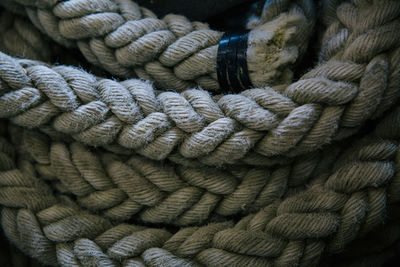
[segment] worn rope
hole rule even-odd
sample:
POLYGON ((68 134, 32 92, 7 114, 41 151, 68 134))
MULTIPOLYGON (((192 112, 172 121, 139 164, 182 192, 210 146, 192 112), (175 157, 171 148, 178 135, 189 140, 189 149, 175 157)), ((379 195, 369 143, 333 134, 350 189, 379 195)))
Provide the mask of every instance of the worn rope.
MULTIPOLYGON (((237 95, 211 95, 205 90, 176 85, 181 92, 160 91, 147 81, 133 79, 122 81, 100 78, 75 67, 51 65, 27 59, 20 59, 0 53, 0 117, 8 121, 0 120, 0 200, 2 229, 9 240, 26 254, 47 265, 78 266, 326 266, 380 265, 397 252, 400 239, 400 114, 399 103, 400 69, 399 27, 400 1, 348 1, 326 0, 322 18, 327 28, 321 39, 318 65, 304 74, 297 82, 291 83, 292 65, 272 65, 278 78, 264 86, 247 90, 237 95), (285 79, 282 68, 287 68, 285 79)), ((181 40, 190 40, 199 31, 185 30, 180 39, 176 35, 187 22, 180 16, 168 16, 162 20, 129 1, 48 1, 12 0, 3 2, 11 11, 23 7, 38 29, 64 45, 88 46, 93 51, 91 44, 105 42, 110 35, 128 26, 134 28, 148 18, 167 25, 163 32, 172 32, 176 37, 155 58, 162 65, 162 56, 181 40), (123 18, 123 26, 110 23, 119 16, 123 18), (98 26, 107 21, 107 29, 98 26)), ((267 0, 260 16, 249 23, 251 29, 275 27, 291 16, 305 16, 304 24, 313 25, 313 18, 308 18, 307 1, 267 0)), ((14 48, 3 40, 3 49, 17 56, 23 56, 22 51, 31 51, 25 56, 46 61, 46 53, 32 53, 39 45, 25 33, 38 32, 30 26, 24 27, 25 20, 8 15, 1 17, 0 30, 19 40, 14 48)), ((305 51, 309 32, 303 35, 304 28, 295 26, 292 38, 303 38, 296 46, 298 53, 290 62, 296 62, 305 51)), ((209 49, 203 47, 172 66, 166 66, 174 76, 178 66, 209 49)), ((161 31, 144 29, 138 40, 161 31)), ((106 69, 111 67, 96 55, 98 62, 106 69)), ((121 63, 107 56, 114 65, 116 72, 121 63)), ((136 65, 128 65, 127 69, 138 72, 136 65)), ((189 79, 191 84, 200 83, 197 78, 189 79)), ((44 39, 37 42, 53 47, 44 39)), ((143 70, 152 62, 143 62, 143 70)), ((119 47, 110 51, 117 54, 119 47)))
POLYGON ((144 159, 138 156, 132 156, 125 160, 111 154, 100 151, 91 151, 78 142, 68 144, 60 142, 53 142, 45 135, 37 132, 22 130, 17 128, 12 130, 11 136, 15 139, 19 149, 18 153, 34 164, 35 170, 42 178, 51 182, 61 193, 71 193, 76 195, 81 206, 94 212, 101 212, 103 216, 115 220, 125 220, 134 217, 137 213, 137 218, 142 222, 175 224, 180 226, 197 224, 206 222, 216 216, 225 217, 257 211, 294 191, 299 191, 310 178, 325 170, 338 152, 324 155, 318 152, 297 159, 293 163, 276 168, 257 168, 239 167, 230 171, 211 168, 198 168, 157 162, 144 159))
POLYGON ((228 222, 208 224, 209 226, 184 228, 173 234, 165 230, 125 224, 115 225, 104 217, 82 210, 65 197, 57 198, 42 181, 29 174, 32 167, 27 161, 20 161, 20 169, 14 169, 12 158, 12 147, 2 140, 2 162, 0 201, 5 207, 2 212, 2 225, 8 237, 22 250, 48 264, 59 263, 63 265, 74 264, 110 266, 130 266, 134 264, 181 266, 194 266, 198 263, 210 266, 233 264, 237 266, 245 264, 256 266, 286 266, 294 264, 300 266, 310 266, 318 262, 323 253, 338 253, 351 241, 366 234, 386 220, 388 209, 399 201, 398 149, 399 127, 395 122, 399 121, 400 110, 395 110, 380 127, 391 125, 390 129, 383 129, 388 139, 380 139, 378 126, 378 138, 371 142, 372 136, 363 141, 367 145, 351 148, 341 154, 330 174, 317 175, 309 188, 292 196, 264 207, 260 212, 247 216, 234 225, 228 222))
POLYGON ((0 9, 0 33, 3 37, 0 41, 0 50, 4 53, 21 59, 22 60, 38 60, 47 63, 81 66, 92 73, 98 75, 104 75, 104 71, 94 66, 92 66, 77 52, 68 50, 54 42, 33 25, 26 17, 13 14, 4 10, 0 9))
MULTIPOLYGON (((376 117, 393 105, 400 93, 399 85, 400 53, 398 36, 395 32, 399 20, 387 21, 380 9, 371 18, 379 22, 370 23, 374 28, 355 32, 348 41, 340 59, 334 58, 322 63, 307 73, 298 81, 286 87, 275 89, 268 87, 261 89, 250 89, 238 95, 224 95, 217 101, 204 91, 196 89, 187 90, 182 93, 166 92, 157 95, 149 83, 136 80, 117 82, 109 80, 99 80, 83 71, 61 66, 53 67, 24 65, 4 55, 1 56, 1 76, 11 92, 1 96, 2 118, 9 118, 15 123, 25 127, 40 127, 51 122, 50 127, 60 132, 73 136, 76 140, 94 146, 108 145, 113 143, 155 160, 163 159, 173 153, 174 157, 195 159, 207 165, 233 164, 241 161, 247 164, 266 162, 272 157, 298 155, 318 149, 323 145, 353 134, 368 119, 376 117), (18 72, 18 81, 13 77, 18 72)), ((364 15, 363 9, 376 10, 368 5, 360 7, 359 16, 364 15)), ((379 3, 391 9, 393 0, 385 4, 379 3)))
MULTIPOLYGON (((207 90, 219 91, 216 70, 218 44, 222 36, 221 32, 210 30, 207 24, 196 22, 190 22, 186 17, 175 15, 168 15, 161 20, 148 10, 140 7, 130 0, 78 0, 62 2, 52 1, 19 1, 13 1, 26 7, 26 13, 38 28, 62 45, 73 46, 77 45, 88 61, 120 77, 132 77, 136 75, 143 79, 155 81, 157 85, 168 89, 181 90, 191 88, 197 84, 207 90)), ((283 81, 290 82, 290 67, 304 51, 315 19, 312 0, 298 0, 290 5, 290 1, 278 1, 284 3, 275 7, 275 12, 265 19, 265 23, 251 32, 249 36, 247 59, 250 78, 254 86, 258 87, 283 81)))
POLYGON ((269 158, 279 156, 293 156, 316 150, 335 139, 340 139, 362 126, 365 121, 376 116, 393 104, 399 93, 400 49, 396 49, 389 56, 377 55, 367 66, 353 63, 343 64, 339 67, 357 71, 356 77, 342 73, 329 73, 331 80, 322 77, 328 72, 334 71, 333 67, 338 62, 326 62, 307 74, 305 78, 287 87, 283 93, 268 87, 261 89, 250 89, 239 95, 224 95, 217 102, 203 90, 193 89, 180 93, 168 92, 157 94, 149 83, 138 80, 130 80, 119 82, 105 79, 101 80, 81 70, 62 66, 49 67, 38 64, 24 64, 1 53, 0 72, 4 84, 0 101, 1 118, 8 118, 16 124, 30 128, 46 127, 73 136, 76 140, 92 146, 101 146, 117 144, 150 158, 158 160, 163 159, 171 154, 190 159, 196 159, 207 165, 235 164, 239 159, 247 164, 263 162, 268 163, 269 158), (360 88, 348 81, 358 79, 360 88), (334 81, 339 76, 345 81, 334 81))

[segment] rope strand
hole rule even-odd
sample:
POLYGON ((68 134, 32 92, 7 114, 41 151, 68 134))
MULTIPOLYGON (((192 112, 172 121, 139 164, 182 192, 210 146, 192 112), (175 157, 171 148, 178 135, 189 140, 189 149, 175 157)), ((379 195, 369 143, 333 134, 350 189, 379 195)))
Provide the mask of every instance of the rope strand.
MULTIPOLYGON (((32 21, 49 36, 66 47, 77 46, 89 62, 106 70, 112 74, 126 78, 137 76, 143 79, 153 81, 162 88, 180 91, 199 85, 206 90, 219 91, 216 70, 218 44, 222 36, 221 32, 210 30, 207 24, 191 22, 186 17, 175 15, 168 15, 161 20, 152 13, 129 0, 118 1, 106 0, 76 0, 64 2, 50 2, 36 3, 28 1, 15 1, 26 8, 27 14, 32 21)), ((308 41, 309 32, 307 28, 313 26, 314 11, 312 1, 295 1, 294 5, 283 8, 262 25, 254 29, 250 33, 247 52, 249 75, 253 85, 259 87, 274 83, 290 82, 290 78, 285 80, 283 74, 288 72, 299 55, 303 53, 308 41), (295 35, 303 28, 301 36, 295 35)))
POLYGON ((322 21, 326 28, 325 33, 318 35, 321 46, 318 65, 309 70, 302 70, 300 79, 292 83, 294 67, 305 54, 316 18, 312 0, 267 0, 258 14, 249 21, 250 34, 248 56, 251 80, 255 86, 238 94, 218 94, 218 87, 215 68, 217 46, 222 33, 211 30, 203 23, 189 21, 182 16, 168 15, 160 21, 153 13, 128 0, 86 0, 56 1, 6 0, 2 5, 27 15, 31 21, 1 11, 0 32, 19 41, 14 48, 6 37, 0 44, 9 53, 41 60, 58 55, 54 43, 43 37, 43 33, 66 47, 78 47, 90 62, 123 77, 140 76, 148 81, 138 79, 116 80, 93 75, 79 68, 42 62, 0 53, 0 186, 1 227, 7 239, 26 255, 50 266, 297 266, 381 264, 395 253, 400 239, 399 217, 400 185, 400 109, 395 106, 399 103, 400 65, 399 29, 400 4, 394 0, 374 1, 323 1, 322 21), (41 52, 39 43, 51 49, 41 52))
POLYGON ((249 163, 245 158, 254 153, 266 160, 271 157, 287 155, 292 156, 314 151, 334 139, 340 139, 343 131, 359 128, 368 119, 376 116, 375 111, 387 104, 381 99, 388 90, 400 91, 397 82, 399 71, 400 49, 396 49, 388 56, 380 55, 376 57, 366 66, 353 63, 345 63, 343 71, 334 72, 331 67, 336 63, 328 61, 305 75, 303 79, 287 87, 283 94, 271 88, 245 90, 241 95, 224 95, 217 102, 203 90, 193 89, 181 93, 165 92, 157 95, 149 83, 138 80, 129 80, 122 82, 107 80, 99 80, 83 71, 69 67, 60 66, 51 68, 38 64, 27 66, 1 53, 0 74, 9 87, 0 98, 0 118, 8 118, 18 125, 30 128, 39 128, 49 124, 54 130, 71 136, 79 141, 92 146, 102 146, 115 143, 152 159, 159 160, 164 159, 178 147, 176 152, 186 158, 195 158, 207 165, 233 164, 240 160, 249 163), (357 76, 347 75, 347 69, 357 70, 357 76), (359 87, 352 83, 355 79, 359 80, 359 87), (343 81, 335 81, 339 76, 343 81))
MULTIPOLYGON (((394 159, 399 150, 397 143, 377 140, 375 144, 392 143, 384 148, 378 145, 378 149, 349 149, 347 153, 358 156, 323 179, 319 176, 315 177, 318 182, 304 191, 270 205, 266 205, 260 212, 245 217, 233 227, 231 223, 217 223, 202 227, 183 228, 173 235, 164 230, 124 224, 114 226, 105 218, 82 211, 67 200, 57 200, 42 182, 22 170, 4 170, 1 174, 2 187, 0 201, 5 207, 2 213, 2 223, 7 236, 26 252, 50 264, 57 261, 65 264, 72 261, 85 265, 98 264, 103 261, 117 267, 119 262, 143 262, 150 266, 157 266, 160 262, 193 265, 193 260, 205 265, 226 264, 253 264, 257 266, 267 264, 284 265, 297 263, 301 266, 308 266, 317 262, 324 251, 335 254, 362 233, 366 234, 377 225, 381 224, 385 217, 385 208, 396 203, 386 193, 386 187, 396 191, 397 181, 396 169, 398 164, 394 159), (9 202, 10 196, 14 196, 14 202, 9 202), (33 238, 41 242, 32 243, 33 238), (53 242, 61 244, 54 247, 53 242), (21 194, 29 191, 25 197, 21 194), (352 219, 357 214, 357 220, 352 219), (326 241, 326 237, 332 237, 326 241)), ((398 112, 391 116, 398 119, 398 112)), ((6 165, 2 159, 2 169, 6 165)), ((398 135, 390 137, 397 140, 398 135)), ((397 124, 391 124, 397 130, 397 124)), ((7 143, 3 143, 2 147, 7 147, 7 143)))

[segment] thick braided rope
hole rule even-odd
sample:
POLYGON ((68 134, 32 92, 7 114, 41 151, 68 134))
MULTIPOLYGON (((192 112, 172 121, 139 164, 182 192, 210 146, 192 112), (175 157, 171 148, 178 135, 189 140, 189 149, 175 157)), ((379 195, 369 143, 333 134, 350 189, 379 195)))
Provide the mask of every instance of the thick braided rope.
POLYGON ((2 36, 0 43, 0 48, 2 52, 19 57, 32 59, 35 60, 40 60, 46 62, 50 62, 54 53, 48 39, 26 19, 15 15, 0 9, 0 32, 2 36))
POLYGON ((61 192, 75 194, 81 206, 98 213, 107 218, 121 221, 131 218, 136 214, 140 222, 174 224, 179 226, 200 224, 212 220, 217 216, 219 218, 258 211, 263 207, 294 191, 299 191, 307 182, 310 177, 316 176, 327 168, 339 151, 339 148, 335 148, 336 153, 329 152, 325 154, 319 152, 304 156, 287 165, 275 168, 258 168, 238 167, 228 171, 211 168, 190 167, 147 160, 137 156, 132 156, 125 160, 121 159, 114 155, 100 151, 91 151, 80 143, 74 142, 70 144, 59 142, 53 142, 46 136, 37 132, 23 130, 16 128, 10 132, 21 155, 33 164, 37 173, 61 192))
POLYGON ((224 95, 217 101, 205 92, 197 89, 187 90, 182 93, 166 92, 157 95, 150 84, 137 80, 118 82, 97 78, 83 71, 64 66, 50 67, 30 62, 20 62, 1 53, 0 64, 3 87, 0 99, 1 118, 9 118, 16 124, 30 128, 46 127, 71 136, 79 141, 94 146, 117 144, 152 159, 160 160, 170 155, 198 160, 207 165, 219 165, 241 161, 247 164, 268 164, 271 157, 297 155, 316 150, 333 139, 340 139, 354 132, 368 119, 389 107, 399 93, 400 48, 387 55, 377 55, 368 65, 349 63, 339 66, 339 72, 334 68, 337 63, 329 61, 306 74, 303 79, 283 89, 283 93, 268 87, 263 89, 250 89, 239 95, 224 95), (385 102, 383 97, 388 91, 396 94, 385 102))
MULTIPOLYGON (((18 73, 20 82, 11 81, 8 87, 13 91, 2 97, 5 107, 15 106, 12 110, 4 108, 5 112, 1 117, 11 118, 16 123, 26 127, 40 127, 52 120, 51 127, 89 145, 99 146, 114 143, 153 159, 165 159, 171 152, 176 162, 186 158, 198 160, 207 165, 219 165, 241 161, 246 164, 269 164, 271 157, 296 155, 315 150, 334 139, 340 139, 352 134, 369 118, 376 117, 391 106, 399 95, 399 50, 397 37, 392 38, 397 20, 388 21, 380 17, 378 13, 371 17, 376 20, 372 28, 350 42, 343 54, 358 62, 370 61, 368 64, 346 62, 335 59, 328 60, 306 74, 302 79, 279 91, 269 88, 248 90, 239 95, 222 95, 217 104, 206 92, 199 90, 189 90, 182 93, 165 92, 156 96, 149 84, 132 80, 119 83, 107 80, 101 81, 81 71, 58 67, 50 69, 39 66, 29 66, 25 69, 8 57, 2 55, 4 80, 17 78, 6 77, 18 73), (37 87, 35 93, 20 91, 24 86, 37 87), (369 56, 357 55, 359 50, 367 50, 369 56), (369 50, 370 44, 378 49, 369 50)), ((360 7, 360 12, 365 9, 375 10, 372 5, 360 7)), ((393 9, 390 2, 383 6, 393 9)))
POLYGON ((23 61, 38 60, 48 63, 64 64, 78 66, 84 66, 85 70, 98 75, 104 74, 104 71, 84 61, 84 58, 80 55, 78 51, 71 51, 57 44, 35 27, 32 24, 26 17, 13 14, 4 10, 0 9, 0 34, 4 37, 0 39, 0 51, 11 56, 19 58, 23 61))
MULTIPOLYGON (((374 249, 350 241, 363 236, 373 244, 374 238, 379 245, 387 246, 399 239, 398 221, 389 222, 384 232, 388 236, 384 240, 371 236, 369 232, 384 222, 386 218, 393 219, 393 214, 398 214, 399 188, 398 173, 399 109, 391 114, 382 120, 375 134, 343 153, 332 168, 328 156, 318 160, 313 159, 300 165, 304 172, 298 172, 300 177, 288 175, 288 186, 282 191, 275 189, 277 193, 287 192, 280 201, 278 196, 273 204, 264 200, 263 204, 257 207, 249 200, 239 200, 242 193, 247 197, 245 190, 239 191, 237 186, 231 201, 226 207, 243 204, 245 212, 254 212, 265 205, 260 212, 247 216, 234 226, 232 222, 215 223, 202 227, 181 228, 178 232, 117 223, 127 218, 109 217, 101 212, 113 206, 111 197, 104 201, 104 206, 95 201, 90 205, 81 200, 88 196, 96 197, 91 189, 82 193, 90 187, 102 193, 102 189, 122 189, 121 185, 117 183, 117 188, 110 184, 117 181, 104 176, 102 169, 90 170, 83 164, 93 164, 93 153, 75 148, 84 146, 76 143, 68 144, 57 143, 62 149, 52 149, 53 145, 45 144, 29 150, 29 143, 46 142, 46 137, 37 133, 26 132, 20 140, 18 132, 11 134, 17 143, 22 141, 21 148, 16 159, 13 149, 4 139, 1 143, 0 169, 9 171, 0 173, 0 203, 4 206, 2 222, 8 237, 28 254, 50 264, 94 266, 156 266, 223 265, 280 266, 297 265, 304 266, 317 265, 322 254, 336 253, 345 254, 362 247, 366 255, 374 249), (62 171, 55 175, 49 162, 55 166, 77 165, 62 170, 71 170, 70 175, 62 176, 62 171), (63 195, 72 193, 77 196, 77 202, 63 195), (316 166, 320 171, 303 170, 308 165, 311 169, 316 166), (78 182, 68 188, 68 182, 78 182), (34 179, 38 172, 41 179, 34 179), (19 165, 16 170, 14 161, 19 165)), ((160 166, 151 169, 145 163, 150 161, 138 157, 132 169, 138 173, 131 176, 140 186, 153 184, 166 193, 171 188, 166 179, 158 181, 160 166)), ((198 176, 195 180, 188 179, 190 186, 200 188, 208 193, 216 189, 212 184, 197 184, 202 181, 198 176)), ((115 164, 119 167, 130 164, 110 154, 101 164, 115 164)), ((246 169, 236 168, 225 175, 233 175, 238 182, 245 181, 246 169)), ((166 217, 171 213, 164 213, 168 206, 155 202, 159 208, 151 214, 164 214, 165 223, 177 224, 166 217)), ((61 136, 46 124, 41 129, 54 137, 61 136)), ((6 92, 14 90, 8 85, 16 81, 12 78, 1 84, 6 92)), ((21 64, 24 69, 43 64, 25 61, 21 64)), ((149 200, 142 192, 133 192, 132 197, 149 200)), ((212 222, 221 218, 209 216, 205 221, 212 222)), ((257 192, 268 190, 267 184, 262 189, 256 188, 257 192)), ((219 186, 228 185, 227 178, 219 186)), ((119 179, 123 183, 133 179, 119 179)), ((180 165, 179 169, 191 169, 180 165)), ((181 207, 174 207, 172 213, 177 210, 181 207)), ((358 0, 356 4, 366 4, 358 0)), ((324 152, 331 153, 327 147, 324 152)), ((337 154, 332 153, 330 160, 337 154)), ((274 195, 266 194, 269 199, 274 195)), ((107 147, 114 150, 119 147, 107 147)))
MULTIPOLYGON (((130 78, 136 75, 143 79, 155 81, 157 85, 163 88, 177 90, 192 88, 197 84, 207 90, 218 91, 219 85, 217 80, 216 67, 218 46, 222 33, 211 30, 204 23, 192 22, 182 16, 168 15, 161 21, 152 12, 139 6, 130 0, 94 0, 52 1, 27 1, 15 0, 15 2, 27 7, 26 11, 32 22, 41 30, 60 43, 67 46, 77 45, 88 61, 107 70, 117 76, 130 78)), ((309 0, 287 1, 280 0, 281 4, 272 7, 273 13, 264 24, 251 31, 248 43, 249 47, 247 52, 249 75, 254 86, 259 87, 267 84, 290 82, 291 76, 290 67, 304 51, 314 22, 313 2, 309 0)))
MULTIPOLYGON (((247 264, 254 266, 286 266, 294 264, 301 266, 316 265, 323 253, 338 253, 351 241, 358 237, 365 235, 384 221, 386 217, 387 207, 394 207, 400 198, 398 167, 399 151, 397 142, 379 139, 372 142, 367 138, 362 146, 352 148, 341 155, 331 173, 317 176, 309 189, 293 195, 279 202, 266 206, 262 211, 245 217, 234 226, 228 222, 212 224, 202 227, 183 228, 173 235, 164 230, 124 224, 114 226, 106 219, 82 210, 68 199, 60 195, 56 198, 43 182, 34 178, 31 165, 25 161, 20 162, 19 170, 14 169, 12 148, 2 140, 1 174, 0 204, 7 207, 2 210, 2 223, 7 236, 25 252, 49 264, 57 263, 64 265, 80 263, 85 266, 101 265, 118 266, 130 266, 134 264, 146 264, 146 266, 175 265, 194 266, 198 263, 210 266, 232 264, 236 266, 247 264)), ((400 110, 396 110, 385 119, 376 132, 384 131, 389 139, 397 140, 400 136, 399 124, 400 110)))

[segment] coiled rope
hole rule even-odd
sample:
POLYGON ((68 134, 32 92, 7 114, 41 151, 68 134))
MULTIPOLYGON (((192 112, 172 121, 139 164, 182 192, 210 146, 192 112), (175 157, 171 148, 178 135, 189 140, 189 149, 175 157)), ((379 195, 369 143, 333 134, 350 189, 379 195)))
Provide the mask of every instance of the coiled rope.
MULTIPOLYGON (((142 79, 155 81, 161 87, 180 91, 193 87, 197 84, 208 90, 219 91, 216 68, 218 44, 222 36, 221 32, 210 30, 207 24, 196 22, 191 22, 183 16, 169 15, 160 20, 150 11, 129 0, 76 0, 67 2, 47 1, 13 1, 22 5, 32 22, 41 30, 59 43, 69 47, 78 46, 88 61, 95 65, 100 66, 116 76, 131 77, 136 74, 142 79)), ((283 3, 274 6, 268 17, 270 21, 253 30, 249 36, 248 61, 249 74, 254 87, 281 81, 290 71, 290 66, 306 46, 310 32, 307 28, 312 27, 314 20, 312 0, 299 0, 292 3, 288 1, 278 1, 283 3)), ((290 78, 285 80, 290 83, 290 78)))
MULTIPOLYGON (((398 147, 400 110, 398 109, 384 120, 375 133, 363 140, 359 146, 344 151, 329 171, 325 168, 308 182, 308 189, 266 205, 258 212, 245 217, 234 225, 230 222, 212 223, 202 227, 182 228, 174 234, 162 229, 150 228, 128 224, 114 224, 104 216, 81 207, 91 201, 85 196, 76 203, 65 195, 54 195, 43 179, 34 178, 35 166, 27 160, 21 159, 19 169, 15 169, 12 146, 2 138, 2 163, 0 201, 5 207, 2 212, 2 223, 5 233, 20 249, 48 264, 73 264, 114 266, 123 261, 123 266, 143 262, 149 266, 195 264, 191 259, 206 265, 232 264, 236 265, 249 264, 259 266, 287 266, 291 264, 306 266, 316 263, 324 251, 332 253, 338 252, 357 237, 364 235, 382 223, 390 210, 400 199, 398 167, 398 147)), ((155 209, 141 210, 141 219, 152 218, 170 220, 171 212, 182 213, 181 220, 198 214, 199 209, 180 208, 178 203, 171 201, 170 205, 159 204, 155 209)), ((147 183, 135 183, 135 176, 131 174, 131 180, 116 184, 121 190, 142 190, 142 194, 126 193, 131 201, 149 201, 156 193, 150 193, 143 188, 147 183), (129 181, 131 186, 124 187, 129 181)), ((92 169, 90 182, 92 186, 107 187, 107 181, 100 176, 96 165, 89 165, 82 160, 76 159, 75 163, 92 169)), ((127 211, 133 206, 124 201, 120 206, 106 210, 108 214, 127 211)), ((110 204, 110 202, 92 195, 92 205, 110 204)), ((69 175, 70 180, 64 182, 64 186, 77 185, 73 175, 69 175)), ((68 174, 56 176, 61 181, 75 169, 62 169, 68 174)), ((53 169, 61 169, 63 163, 52 162, 53 169)), ((114 171, 125 172, 121 164, 112 162, 120 169, 114 171)), ((135 164, 135 168, 147 169, 151 173, 146 165, 135 164)), ((186 196, 182 193, 173 197, 176 201, 186 196)), ((74 188, 83 192, 85 188, 81 185, 74 188)), ((68 161, 68 157, 58 157, 62 161, 68 161)), ((238 193, 244 199, 246 194, 238 193)), ((119 179, 123 179, 124 175, 118 175, 119 179)), ((55 144, 56 149, 63 145, 55 144)), ((165 191, 168 184, 163 185, 165 191)), ((84 174, 84 169, 78 169, 84 174)), ((164 183, 170 180, 162 179, 164 183)))
MULTIPOLYGON (((238 95, 223 95, 217 102, 206 92, 196 89, 187 90, 183 93, 167 92, 156 94, 150 84, 137 80, 130 80, 118 83, 110 80, 100 80, 82 71, 66 67, 22 66, 12 59, 3 55, 0 62, 1 74, 4 80, 13 79, 16 72, 19 76, 18 81, 8 85, 11 92, 1 97, 1 118, 9 118, 15 123, 25 127, 39 127, 52 121, 50 127, 60 132, 71 135, 79 141, 94 146, 116 144, 150 158, 158 160, 164 159, 174 152, 174 157, 195 159, 207 165, 235 164, 239 161, 249 164, 269 161, 270 157, 299 155, 319 149, 323 145, 352 134, 368 119, 376 117, 394 104, 399 95, 399 69, 400 52, 398 45, 400 40, 396 33, 399 24, 398 20, 390 21, 391 17, 377 10, 381 17, 371 17, 382 24, 377 27, 371 21, 371 29, 357 30, 347 39, 344 51, 337 51, 341 55, 324 62, 306 74, 298 81, 279 91, 267 87, 262 89, 249 89, 238 95), (16 106, 12 110, 4 107, 16 106)), ((360 8, 359 16, 364 18, 364 9, 373 10, 368 5, 360 8)), ((389 2, 385 9, 392 10, 393 3, 389 2)), ((335 42, 335 36, 327 43, 335 42)))
MULTIPOLYGON (((0 126, 0 184, 1 224, 7 238, 26 254, 48 265, 77 266, 312 266, 320 264, 343 264, 373 262, 378 266, 393 254, 400 239, 399 217, 400 185, 399 175, 400 109, 396 108, 400 91, 400 37, 399 33, 400 2, 391 0, 379 1, 325 1, 323 20, 328 28, 321 38, 320 63, 291 84, 293 65, 305 52, 315 18, 311 1, 266 1, 262 15, 251 24, 253 34, 249 41, 248 63, 254 88, 235 95, 211 95, 207 90, 219 92, 215 70, 217 47, 221 34, 180 16, 168 15, 162 20, 130 1, 45 1, 14 0, 4 2, 8 8, 24 6, 26 13, 39 30, 64 46, 77 46, 90 62, 122 77, 138 76, 153 81, 158 88, 174 89, 183 92, 159 91, 150 82, 136 79, 120 81, 97 77, 75 67, 49 65, 0 53, 0 118, 6 119, 0 126), (275 65, 267 64, 263 54, 274 57, 275 65), (266 76, 258 76, 255 65, 266 76), (205 89, 191 89, 196 83, 205 89), (193 76, 182 76, 183 69, 193 76), (161 67, 155 73, 151 66, 161 67), (197 60, 208 55, 201 64, 197 60), (285 39, 278 39, 283 30, 285 39)), ((20 45, 37 59, 48 60, 52 52, 36 54, 30 38, 20 38, 20 45)), ((12 36, 21 36, 22 27, 10 17, 3 28, 12 36), (9 31, 14 26, 17 33, 9 31)))

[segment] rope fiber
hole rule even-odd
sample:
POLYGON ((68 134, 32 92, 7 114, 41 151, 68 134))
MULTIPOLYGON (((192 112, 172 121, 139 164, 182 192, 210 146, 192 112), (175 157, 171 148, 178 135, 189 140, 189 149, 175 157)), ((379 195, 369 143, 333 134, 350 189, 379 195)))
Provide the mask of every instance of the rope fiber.
POLYGON ((15 266, 361 266, 381 266, 398 254, 400 238, 400 54, 400 0, 323 0, 267 0, 259 11, 248 18, 247 66, 253 87, 235 94, 222 92, 217 77, 217 54, 222 32, 212 30, 204 22, 192 22, 180 15, 169 14, 160 19, 154 13, 130 0, 5 0, 0 3, 6 10, 0 10, 0 135, 0 221, 5 238, 14 245, 0 254, 0 265, 15 266), (311 52, 318 61, 311 69, 303 68, 311 52), (79 50, 88 63, 78 56, 75 50, 79 50))

